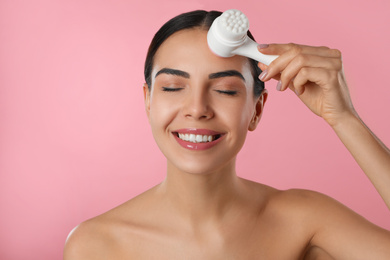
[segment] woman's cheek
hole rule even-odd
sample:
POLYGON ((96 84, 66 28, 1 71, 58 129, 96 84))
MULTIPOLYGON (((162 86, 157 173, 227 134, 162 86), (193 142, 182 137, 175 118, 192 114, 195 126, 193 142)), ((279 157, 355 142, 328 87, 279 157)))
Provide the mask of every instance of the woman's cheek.
POLYGON ((152 122, 159 125, 164 125, 169 123, 172 119, 173 115, 175 115, 178 109, 175 105, 175 103, 177 107, 177 103, 166 100, 159 99, 155 99, 151 104, 151 108, 150 113, 152 122))

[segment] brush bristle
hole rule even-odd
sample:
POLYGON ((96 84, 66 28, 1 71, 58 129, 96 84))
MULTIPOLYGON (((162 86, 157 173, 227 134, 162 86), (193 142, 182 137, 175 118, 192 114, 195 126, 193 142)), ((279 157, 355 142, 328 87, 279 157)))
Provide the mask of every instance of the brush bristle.
POLYGON ((241 11, 232 9, 227 11, 226 11, 220 16, 219 21, 220 29, 223 29, 234 34, 242 35, 247 33, 246 32, 248 31, 249 27, 249 22, 247 18, 241 11))
POLYGON ((215 19, 208 32, 207 39, 209 46, 212 51, 219 56, 224 57, 229 57, 234 56, 233 51, 245 43, 247 39, 247 32, 249 28, 249 22, 246 16, 238 10, 232 9, 226 11, 215 19))

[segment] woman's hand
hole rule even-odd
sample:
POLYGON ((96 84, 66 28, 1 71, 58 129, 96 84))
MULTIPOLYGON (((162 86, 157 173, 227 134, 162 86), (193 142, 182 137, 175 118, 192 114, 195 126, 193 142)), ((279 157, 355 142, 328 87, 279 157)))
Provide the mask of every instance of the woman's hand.
POLYGON ((343 143, 350 152, 356 161, 374 185, 390 210, 390 164, 390 151, 374 134, 364 123, 359 117, 353 107, 349 94, 343 71, 341 55, 340 51, 323 47, 314 47, 292 44, 273 44, 258 49, 264 54, 280 55, 269 66, 259 63, 259 67, 264 71, 260 76, 261 81, 267 81, 273 78, 279 81, 276 89, 283 91, 289 88, 295 92, 299 97, 313 112, 326 120, 332 127, 343 143))
POLYGON ((276 55, 280 56, 268 66, 259 62, 259 66, 263 71, 259 78, 263 81, 267 81, 272 78, 278 80, 277 89, 283 91, 289 88, 296 93, 299 97, 316 115, 320 116, 333 127, 343 120, 347 116, 357 116, 352 104, 345 79, 340 51, 335 49, 330 49, 326 47, 315 47, 293 44, 272 44, 258 49, 262 54, 276 55))

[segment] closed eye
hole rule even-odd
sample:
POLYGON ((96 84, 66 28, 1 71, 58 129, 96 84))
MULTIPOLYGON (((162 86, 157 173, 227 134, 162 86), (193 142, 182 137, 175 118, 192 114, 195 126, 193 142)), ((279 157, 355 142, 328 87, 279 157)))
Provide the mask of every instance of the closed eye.
POLYGON ((174 92, 179 91, 183 89, 182 87, 180 88, 165 87, 162 87, 162 90, 166 92, 174 92))
POLYGON ((227 95, 232 96, 238 95, 237 94, 238 92, 237 91, 229 90, 216 90, 216 92, 227 95))

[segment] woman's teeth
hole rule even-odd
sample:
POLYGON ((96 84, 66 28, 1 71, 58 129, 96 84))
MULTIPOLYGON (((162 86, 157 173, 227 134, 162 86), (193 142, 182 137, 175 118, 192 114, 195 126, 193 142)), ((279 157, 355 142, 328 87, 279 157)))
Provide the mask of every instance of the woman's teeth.
POLYGON ((194 143, 210 142, 218 138, 215 137, 217 136, 209 135, 204 135, 186 134, 178 133, 178 137, 183 140, 186 141, 188 141, 194 143))

